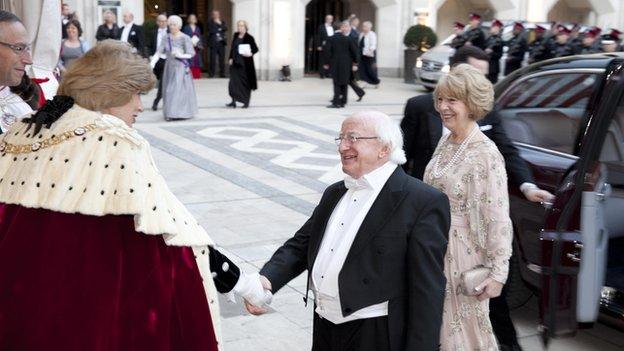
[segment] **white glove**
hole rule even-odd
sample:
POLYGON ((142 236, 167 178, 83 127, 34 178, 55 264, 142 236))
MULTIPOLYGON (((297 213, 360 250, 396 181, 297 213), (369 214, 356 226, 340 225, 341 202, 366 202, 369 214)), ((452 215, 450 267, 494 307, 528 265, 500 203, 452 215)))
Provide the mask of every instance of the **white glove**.
POLYGON ((261 307, 261 306, 270 304, 272 299, 272 293, 269 291, 264 289, 261 283, 259 273, 248 274, 241 272, 239 279, 233 290, 238 295, 244 298, 248 302, 255 306, 261 307))

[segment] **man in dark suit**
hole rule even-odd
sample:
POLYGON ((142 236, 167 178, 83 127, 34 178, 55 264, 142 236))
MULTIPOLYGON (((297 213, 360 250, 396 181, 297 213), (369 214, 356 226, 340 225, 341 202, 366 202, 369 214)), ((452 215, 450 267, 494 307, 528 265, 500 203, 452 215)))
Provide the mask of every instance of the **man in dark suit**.
MULTIPOLYGON (((426 167, 430 160, 443 133, 441 118, 434 106, 433 94, 424 94, 409 99, 405 108, 404 117, 400 124, 404 136, 407 161, 403 166, 407 173, 421 180, 426 167)), ((552 200, 553 195, 546 191, 538 188, 526 163, 520 156, 517 149, 509 139, 495 109, 478 122, 482 132, 494 142, 505 159, 506 169, 511 184, 519 187, 527 199, 535 202, 552 200)), ((490 299, 490 317, 495 334, 501 346, 507 350, 520 350, 517 340, 516 332, 509 315, 509 311, 506 301, 506 291, 504 287, 501 297, 490 299)), ((489 57, 484 51, 473 46, 464 46, 457 51, 450 61, 451 66, 461 63, 471 64, 485 74, 489 71, 488 61, 489 57)))
POLYGON ((328 38, 334 35, 334 29, 333 25, 334 17, 329 14, 325 16, 325 22, 319 26, 317 31, 316 42, 316 49, 319 55, 319 70, 320 78, 322 79, 330 76, 329 71, 323 67, 329 63, 326 60, 326 55, 324 55, 323 49, 327 42, 328 38))
POLYGON ((349 37, 349 33, 350 25, 348 21, 343 21, 340 27, 341 31, 328 39, 324 50, 328 64, 323 67, 326 69, 331 69, 331 74, 334 85, 334 96, 332 100, 332 104, 326 107, 333 108, 341 108, 345 106, 347 102, 347 87, 353 79, 353 72, 357 70, 358 66, 359 58, 357 46, 355 41, 349 37))
MULTIPOLYGON (((308 288, 313 291, 315 308, 312 351, 342 351, 346 350, 371 351, 407 350, 430 351, 438 350, 446 281, 443 271, 450 221, 450 210, 447 196, 436 189, 406 174, 398 165, 405 161, 400 130, 390 117, 380 112, 363 111, 351 116, 344 121, 337 141, 343 170, 347 175, 345 179, 328 187, 310 218, 292 238, 279 248, 261 270, 265 288, 276 292, 304 271, 308 270, 308 288)), ((262 314, 265 310, 247 304, 247 309, 254 314, 262 314)))
POLYGON ((360 34, 358 29, 360 22, 359 18, 357 17, 353 17, 349 19, 350 25, 350 37, 351 37, 356 40, 356 43, 359 39, 359 34, 360 34))
POLYGON ((162 97, 162 77, 166 60, 166 55, 158 53, 161 43, 168 33, 167 18, 164 14, 157 15, 156 22, 157 26, 151 34, 151 39, 147 43, 147 50, 150 57, 158 55, 158 57, 153 68, 153 72, 158 80, 158 88, 156 97, 153 102, 152 106, 152 110, 156 111, 158 107, 158 104, 162 97))
POLYGON ((123 14, 123 19, 124 25, 121 29, 121 35, 120 40, 129 43, 137 51, 135 52, 145 57, 145 51, 144 38, 143 27, 134 23, 134 14, 126 10, 123 14))
MULTIPOLYGON (((359 19, 353 15, 349 21, 349 26, 346 30, 341 27, 341 32, 345 33, 356 45, 358 58, 358 63, 361 57, 361 53, 359 49, 359 32, 355 28, 356 25, 359 25, 359 19)), ((357 82, 358 78, 358 74, 357 70, 353 70, 351 74, 348 84, 354 91, 358 97, 357 101, 360 102, 365 94, 365 91, 359 86, 357 82)))
POLYGON ((211 18, 208 22, 207 26, 208 30, 208 45, 210 49, 210 53, 209 76, 213 78, 216 74, 216 64, 218 59, 219 65, 220 78, 225 77, 225 48, 227 44, 226 38, 227 26, 225 21, 221 20, 219 11, 213 9, 211 18))

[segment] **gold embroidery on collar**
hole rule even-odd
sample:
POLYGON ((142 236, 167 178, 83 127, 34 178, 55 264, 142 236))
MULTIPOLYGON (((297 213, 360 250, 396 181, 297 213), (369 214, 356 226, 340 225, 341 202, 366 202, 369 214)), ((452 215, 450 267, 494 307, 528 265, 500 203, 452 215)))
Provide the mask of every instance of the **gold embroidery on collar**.
POLYGON ((3 141, 0 145, 0 152, 12 154, 20 154, 33 152, 59 144, 76 136, 81 136, 96 129, 96 124, 90 124, 85 126, 76 128, 72 131, 67 131, 57 136, 55 135, 47 139, 41 141, 37 141, 31 144, 17 145, 7 143, 3 141))

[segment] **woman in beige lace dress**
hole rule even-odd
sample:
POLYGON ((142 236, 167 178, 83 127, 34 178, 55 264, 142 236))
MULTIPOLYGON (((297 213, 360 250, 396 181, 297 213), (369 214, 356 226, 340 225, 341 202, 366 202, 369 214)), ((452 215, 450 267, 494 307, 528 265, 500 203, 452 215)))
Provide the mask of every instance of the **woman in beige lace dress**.
POLYGON ((492 109, 493 89, 491 83, 476 69, 466 64, 461 64, 452 69, 450 73, 439 82, 434 93, 436 108, 441 116, 444 127, 450 132, 442 137, 424 175, 425 182, 444 192, 449 198, 451 209, 451 224, 448 247, 445 259, 445 273, 447 281, 441 332, 441 351, 499 350, 489 318, 489 299, 499 295, 507 277, 512 237, 506 174, 504 160, 494 143, 481 132, 476 122, 492 109), (459 289, 461 273, 480 265, 491 268, 490 277, 477 287, 477 295, 469 296, 459 289))

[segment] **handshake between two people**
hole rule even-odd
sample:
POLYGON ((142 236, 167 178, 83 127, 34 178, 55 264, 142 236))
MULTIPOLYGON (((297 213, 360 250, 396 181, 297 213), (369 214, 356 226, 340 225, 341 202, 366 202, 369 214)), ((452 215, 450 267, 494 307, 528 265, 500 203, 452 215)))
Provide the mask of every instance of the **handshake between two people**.
POLYGON ((272 300, 272 286, 268 279, 258 273, 254 273, 250 274, 241 272, 239 279, 234 288, 233 291, 244 299, 245 306, 249 313, 256 315, 260 315, 265 313, 269 310, 267 308, 272 300))

